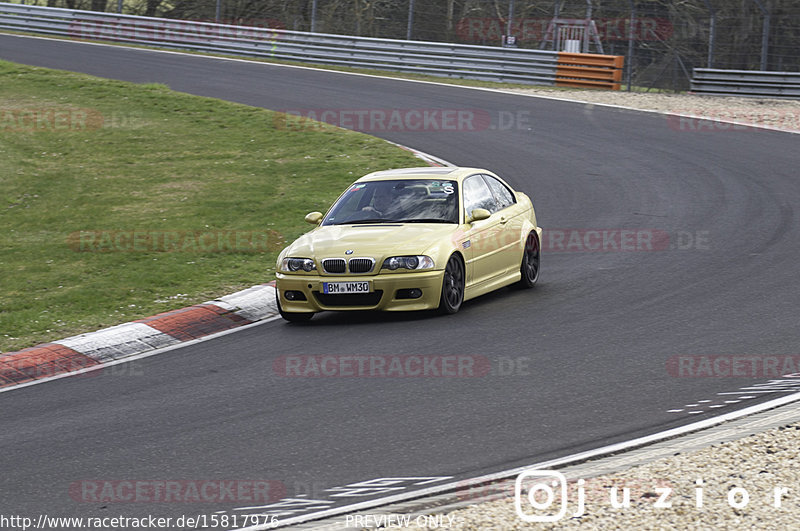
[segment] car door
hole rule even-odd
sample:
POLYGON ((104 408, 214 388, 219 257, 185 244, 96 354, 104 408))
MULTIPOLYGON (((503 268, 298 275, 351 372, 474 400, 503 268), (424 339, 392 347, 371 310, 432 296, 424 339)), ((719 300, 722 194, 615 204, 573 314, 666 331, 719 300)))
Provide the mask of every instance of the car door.
POLYGON ((493 214, 487 219, 473 222, 468 224, 463 237, 462 243, 467 259, 467 269, 468 281, 476 284, 490 280, 498 274, 498 267, 503 268, 503 261, 500 248, 498 248, 497 241, 502 230, 499 216, 495 215, 498 209, 496 200, 487 183, 479 173, 466 178, 463 182, 462 189, 465 220, 470 219, 473 210, 477 208, 484 208, 493 214))
POLYGON ((521 263, 521 244, 524 219, 516 205, 516 199, 513 193, 506 185, 491 175, 482 175, 494 197, 498 208, 496 215, 499 223, 496 244, 499 250, 498 255, 498 268, 505 272, 518 270, 521 263))

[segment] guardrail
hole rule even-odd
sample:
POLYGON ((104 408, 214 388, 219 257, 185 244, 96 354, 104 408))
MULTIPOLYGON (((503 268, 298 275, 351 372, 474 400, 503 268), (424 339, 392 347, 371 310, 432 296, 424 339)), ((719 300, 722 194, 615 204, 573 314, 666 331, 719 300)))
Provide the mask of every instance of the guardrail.
POLYGON ((606 67, 591 63, 607 56, 588 54, 566 54, 550 51, 359 37, 167 19, 4 3, 0 3, 0 29, 83 39, 120 42, 124 43, 329 65, 338 65, 490 81, 606 88, 620 88, 597 78, 606 67), (561 62, 564 55, 568 56, 569 64, 561 62))
POLYGON ((800 73, 739 70, 730 70, 695 68, 691 82, 691 91, 700 94, 724 95, 754 97, 763 97, 800 99, 800 73))

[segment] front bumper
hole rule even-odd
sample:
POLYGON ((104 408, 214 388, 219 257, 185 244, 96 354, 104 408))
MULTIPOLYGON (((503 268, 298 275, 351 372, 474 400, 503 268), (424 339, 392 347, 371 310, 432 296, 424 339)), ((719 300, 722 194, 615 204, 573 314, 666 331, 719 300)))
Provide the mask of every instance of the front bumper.
POLYGON ((408 311, 434 309, 438 308, 444 271, 439 269, 433 271, 379 274, 375 275, 301 275, 276 273, 276 286, 282 309, 287 312, 315 312, 327 310, 361 310, 408 311), (345 282, 369 281, 372 295, 323 295, 323 282, 345 282), (416 289, 422 290, 422 296, 414 299, 397 299, 398 290, 416 289), (307 300, 287 300, 285 296, 286 291, 301 291, 307 300))

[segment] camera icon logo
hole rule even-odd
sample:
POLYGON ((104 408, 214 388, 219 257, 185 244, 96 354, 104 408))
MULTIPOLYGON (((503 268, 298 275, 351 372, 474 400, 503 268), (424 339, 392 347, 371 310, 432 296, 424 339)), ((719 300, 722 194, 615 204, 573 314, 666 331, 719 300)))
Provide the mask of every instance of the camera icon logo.
POLYGON ((567 478, 561 473, 556 471, 542 470, 528 470, 521 473, 517 478, 515 484, 515 509, 519 517, 525 522, 556 522, 565 516, 567 511, 567 478), (553 504, 558 500, 558 511, 554 512, 553 504))

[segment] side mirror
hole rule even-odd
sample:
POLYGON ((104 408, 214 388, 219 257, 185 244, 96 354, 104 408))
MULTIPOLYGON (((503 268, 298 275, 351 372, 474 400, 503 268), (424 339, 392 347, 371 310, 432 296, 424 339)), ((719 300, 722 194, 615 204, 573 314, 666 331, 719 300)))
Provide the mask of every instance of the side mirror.
POLYGON ((469 218, 470 223, 483 220, 488 218, 492 215, 488 210, 481 208, 475 208, 472 212, 469 218))
POLYGON ((305 216, 305 221, 313 225, 319 225, 323 218, 323 214, 319 212, 315 211, 310 213, 305 216))

